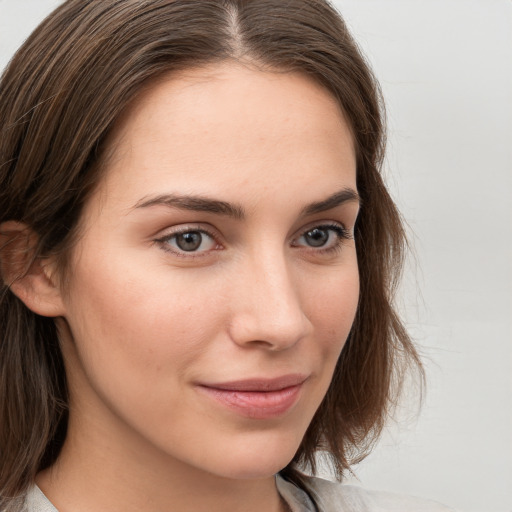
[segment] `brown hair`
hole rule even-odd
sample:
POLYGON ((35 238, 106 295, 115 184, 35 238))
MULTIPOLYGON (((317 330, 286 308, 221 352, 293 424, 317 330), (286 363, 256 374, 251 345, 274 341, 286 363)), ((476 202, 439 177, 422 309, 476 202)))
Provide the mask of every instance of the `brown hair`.
MULTIPOLYGON (((127 106, 148 82, 165 73, 227 59, 246 60, 277 71, 297 71, 307 74, 331 92, 341 106, 354 134, 357 157, 357 187, 363 203, 356 227, 360 276, 360 301, 353 328, 336 367, 334 379, 292 462, 281 473, 291 479, 299 479, 296 468, 315 465, 315 451, 327 450, 339 475, 365 456, 380 433, 406 366, 420 366, 417 354, 391 304, 400 272, 405 239, 400 217, 384 185, 380 173, 384 144, 381 101, 378 85, 338 13, 324 0, 68 0, 55 10, 32 34, 9 63, 0 83, 0 221, 17 220, 27 224, 38 236, 33 258, 54 254, 65 256, 72 245, 83 206, 100 176, 105 138, 127 106)), ((7 506, 9 498, 20 494, 32 483, 37 472, 55 462, 65 436, 67 416, 67 393, 64 367, 54 320, 33 314, 9 289, 9 283, 2 281, 0 293, 0 458, 0 506, 7 506)), ((10 247, 2 248, 5 258, 10 247)))

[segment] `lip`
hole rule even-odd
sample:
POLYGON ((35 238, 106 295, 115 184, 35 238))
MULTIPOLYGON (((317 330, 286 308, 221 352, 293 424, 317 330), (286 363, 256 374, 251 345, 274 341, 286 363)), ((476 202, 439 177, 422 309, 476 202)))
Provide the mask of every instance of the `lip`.
POLYGON ((198 390, 221 405, 245 417, 253 419, 269 419, 279 417, 292 408, 299 399, 303 385, 307 381, 307 376, 296 374, 270 378, 258 378, 216 383, 202 383, 197 386, 198 390))

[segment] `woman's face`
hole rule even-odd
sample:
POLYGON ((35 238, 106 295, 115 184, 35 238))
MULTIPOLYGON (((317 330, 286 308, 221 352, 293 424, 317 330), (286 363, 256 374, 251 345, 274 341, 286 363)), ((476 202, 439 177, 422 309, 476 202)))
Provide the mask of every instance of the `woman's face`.
POLYGON ((358 302, 358 271, 353 230, 358 210, 355 157, 352 136, 335 100, 326 91, 300 74, 262 72, 231 63, 181 73, 154 84, 132 107, 111 138, 113 153, 99 187, 87 204, 82 221, 83 234, 72 254, 70 272, 62 297, 65 322, 59 322, 71 396, 69 438, 105 447, 113 457, 151 459, 231 478, 260 478, 277 472, 291 460, 330 383, 335 365, 349 332, 358 302))

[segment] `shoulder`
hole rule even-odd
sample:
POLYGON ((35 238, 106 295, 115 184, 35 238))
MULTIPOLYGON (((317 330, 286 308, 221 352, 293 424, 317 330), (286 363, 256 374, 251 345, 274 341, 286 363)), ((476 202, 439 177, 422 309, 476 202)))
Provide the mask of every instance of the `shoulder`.
POLYGON ((306 492, 318 506, 319 512, 455 512, 454 510, 436 502, 405 495, 379 491, 370 491, 357 486, 341 484, 314 477, 306 477, 304 481, 306 492))

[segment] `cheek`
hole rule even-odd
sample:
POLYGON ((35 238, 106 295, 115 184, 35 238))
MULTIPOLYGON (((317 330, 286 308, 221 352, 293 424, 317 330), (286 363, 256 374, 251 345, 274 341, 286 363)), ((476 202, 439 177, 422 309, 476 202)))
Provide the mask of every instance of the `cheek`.
POLYGON ((220 305, 215 300, 215 295, 203 282, 200 287, 189 274, 186 279, 178 277, 162 265, 151 266, 140 264, 135 260, 129 263, 122 261, 101 264, 96 258, 90 258, 89 263, 82 261, 73 276, 68 319, 78 350, 91 369, 98 367, 104 370, 108 363, 110 375, 116 370, 142 374, 160 372, 172 365, 175 372, 187 367, 187 363, 199 354, 218 326, 220 305))
POLYGON ((329 371, 331 376, 326 384, 325 393, 328 390, 338 361, 341 353, 345 345, 354 321, 358 306, 359 300, 359 275, 356 273, 343 280, 341 287, 337 292, 333 294, 334 299, 326 312, 326 325, 329 325, 331 330, 331 343, 325 348, 330 352, 325 356, 329 361, 329 371))
POLYGON ((190 277, 186 280, 170 276, 169 269, 134 266, 104 265, 101 270, 89 271, 84 265, 73 277, 73 301, 68 319, 73 337, 67 367, 72 395, 77 403, 93 404, 99 418, 110 418, 110 413, 104 414, 106 410, 113 411, 130 425, 165 444, 168 437, 180 432, 183 425, 175 422, 176 411, 185 416, 191 411, 183 406, 183 396, 187 396, 186 384, 198 367, 202 368, 209 346, 221 328, 219 308, 214 295, 208 288, 194 286, 190 277), (144 417, 152 427, 147 431, 139 419, 144 417))
POLYGON ((317 331, 323 340, 325 349, 330 352, 340 352, 347 338, 354 320, 358 305, 359 297, 359 276, 356 264, 338 273, 332 273, 331 278, 323 280, 314 292, 309 294, 309 308, 311 317, 317 331))

